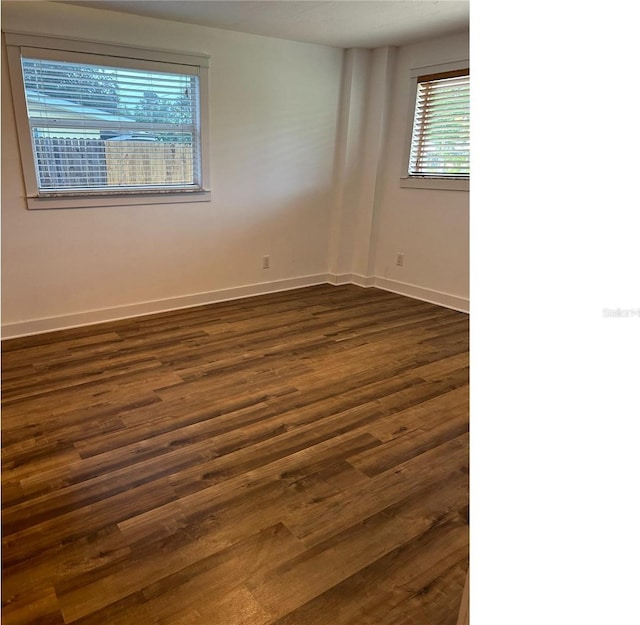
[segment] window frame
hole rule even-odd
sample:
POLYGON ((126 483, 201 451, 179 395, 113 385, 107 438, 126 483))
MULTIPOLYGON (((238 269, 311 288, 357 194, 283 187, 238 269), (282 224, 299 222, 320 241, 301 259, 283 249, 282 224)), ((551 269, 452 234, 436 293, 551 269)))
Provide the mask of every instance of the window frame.
POLYGON ((411 69, 409 77, 409 98, 407 118, 407 128, 405 136, 405 144, 403 154, 403 163, 400 178, 400 187, 415 189, 426 189, 469 192, 470 184, 470 179, 449 179, 433 177, 413 176, 409 172, 411 153, 413 127, 418 87, 418 79, 422 77, 464 70, 469 70, 469 59, 462 60, 431 66, 424 66, 411 69))
POLYGON ((18 138, 19 149, 25 186, 27 209, 88 208, 92 207, 202 202, 207 202, 211 200, 209 156, 208 72, 209 66, 209 55, 163 50, 136 48, 116 44, 10 32, 5 32, 5 37, 9 66, 9 74, 18 138), (115 66, 134 69, 140 68, 179 72, 181 67, 199 77, 199 188, 184 190, 166 189, 86 192, 78 191, 49 193, 41 194, 38 188, 37 175, 22 70, 23 50, 28 58, 37 57, 57 61, 71 61, 80 62, 89 55, 95 61, 99 57, 107 58, 115 66))

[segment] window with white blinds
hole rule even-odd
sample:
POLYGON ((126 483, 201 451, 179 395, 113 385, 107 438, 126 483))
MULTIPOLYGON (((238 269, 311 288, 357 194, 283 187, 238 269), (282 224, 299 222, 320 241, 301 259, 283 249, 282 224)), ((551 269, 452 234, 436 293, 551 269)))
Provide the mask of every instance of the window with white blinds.
POLYGON ((208 201, 206 134, 206 102, 208 58, 201 55, 137 49, 103 44, 9 33, 7 37, 10 73, 29 208, 58 208, 125 204, 208 201))
POLYGON ((44 192, 78 191, 182 189, 199 188, 198 143, 198 77, 193 75, 34 59, 22 57, 22 67, 25 93, 39 189, 44 192))
POLYGON ((470 97, 469 84, 469 69, 418 77, 416 100, 409 161, 409 176, 450 180, 468 180, 470 171, 469 164, 470 147, 469 108, 470 97))

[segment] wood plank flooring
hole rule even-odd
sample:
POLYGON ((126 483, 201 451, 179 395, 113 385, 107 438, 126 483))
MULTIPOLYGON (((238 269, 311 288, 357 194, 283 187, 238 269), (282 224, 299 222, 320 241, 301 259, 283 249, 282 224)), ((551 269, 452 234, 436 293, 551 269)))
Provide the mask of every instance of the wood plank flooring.
POLYGON ((325 285, 8 341, 2 344, 2 624, 148 625, 456 625, 468 564, 468 317, 463 314, 375 289, 325 285))

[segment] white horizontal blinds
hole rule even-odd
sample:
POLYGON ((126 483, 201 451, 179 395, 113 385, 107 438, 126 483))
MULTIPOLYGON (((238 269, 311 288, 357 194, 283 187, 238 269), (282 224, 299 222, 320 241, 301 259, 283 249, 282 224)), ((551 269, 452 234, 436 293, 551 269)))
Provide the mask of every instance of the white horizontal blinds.
POLYGON ((199 170, 198 77, 191 71, 185 74, 22 57, 23 78, 39 188, 42 193, 106 191, 174 190, 199 188, 199 170))
POLYGON ((469 179, 469 155, 470 151, 469 106, 470 99, 469 82, 469 69, 419 77, 418 81, 409 168, 409 175, 451 179, 469 179))

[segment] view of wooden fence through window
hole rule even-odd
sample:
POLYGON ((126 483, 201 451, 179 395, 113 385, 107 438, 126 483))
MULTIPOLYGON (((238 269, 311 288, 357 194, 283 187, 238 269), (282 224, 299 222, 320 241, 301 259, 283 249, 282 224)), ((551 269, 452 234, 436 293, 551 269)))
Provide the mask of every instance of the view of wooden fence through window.
POLYGON ((105 141, 105 155, 107 174, 107 184, 120 186, 191 183, 193 179, 193 172, 192 167, 193 161, 192 146, 188 144, 166 143, 168 142, 105 141))
POLYGON ((193 149, 191 144, 159 141, 121 141, 75 138, 33 138, 41 189, 69 188, 94 188, 99 187, 167 185, 191 183, 193 179, 193 149))

